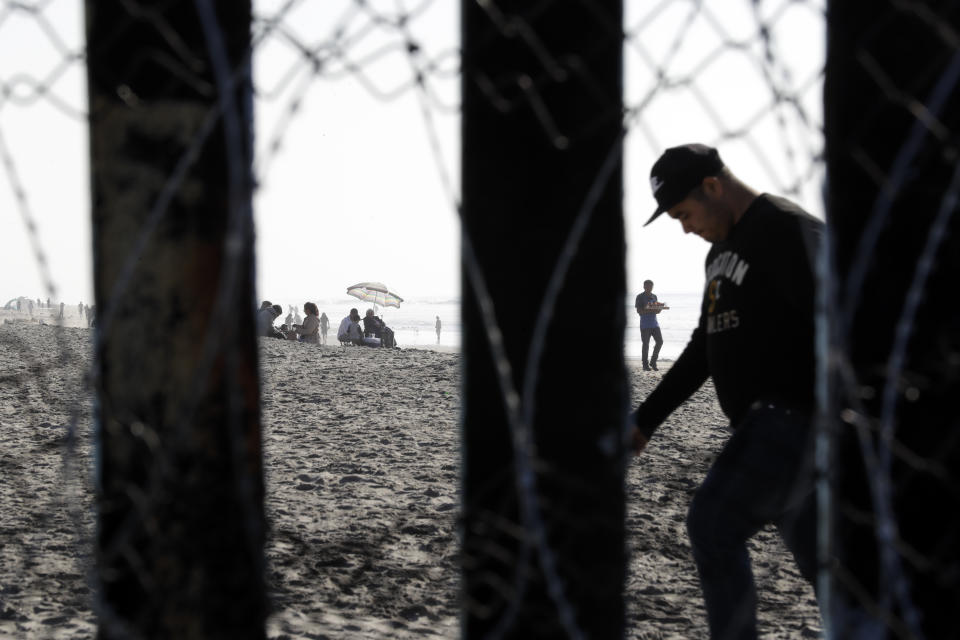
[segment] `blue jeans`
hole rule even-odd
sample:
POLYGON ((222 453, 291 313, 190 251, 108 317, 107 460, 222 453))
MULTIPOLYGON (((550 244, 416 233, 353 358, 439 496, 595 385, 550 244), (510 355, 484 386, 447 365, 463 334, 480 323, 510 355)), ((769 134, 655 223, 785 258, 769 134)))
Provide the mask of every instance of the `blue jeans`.
POLYGON ((804 578, 815 585, 816 569, 816 506, 813 476, 813 441, 809 413, 765 405, 750 410, 740 423, 712 466, 693 499, 687 518, 687 528, 703 591, 712 639, 756 639, 756 591, 746 541, 767 524, 774 523, 795 559, 804 578))
POLYGON ((661 331, 659 327, 645 328, 641 327, 642 356, 642 362, 643 366, 648 366, 648 352, 650 338, 653 337, 655 345, 652 355, 649 361, 655 364, 657 360, 659 352, 663 342, 661 331))

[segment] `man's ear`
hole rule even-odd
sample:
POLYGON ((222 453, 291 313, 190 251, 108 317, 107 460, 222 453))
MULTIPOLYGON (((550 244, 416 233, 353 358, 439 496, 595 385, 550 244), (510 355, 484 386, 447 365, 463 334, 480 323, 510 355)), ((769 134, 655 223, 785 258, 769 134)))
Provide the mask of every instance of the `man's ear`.
POLYGON ((719 198, 723 192, 723 185, 720 179, 715 176, 708 176, 703 179, 702 184, 702 189, 706 195, 712 198, 719 198))

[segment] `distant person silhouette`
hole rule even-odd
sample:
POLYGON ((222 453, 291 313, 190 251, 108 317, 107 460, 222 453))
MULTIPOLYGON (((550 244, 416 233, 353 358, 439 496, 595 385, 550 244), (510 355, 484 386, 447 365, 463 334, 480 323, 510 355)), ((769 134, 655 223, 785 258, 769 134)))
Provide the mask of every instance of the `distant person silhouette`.
POLYGON ((654 284, 652 280, 645 280, 643 284, 643 292, 636 297, 635 304, 636 310, 640 317, 640 321, 642 348, 642 364, 643 370, 657 370, 657 361, 663 340, 657 316, 665 307, 652 292, 654 284), (655 344, 652 355, 648 362, 648 350, 651 336, 654 340, 655 344))
POLYGON ((320 315, 320 329, 322 340, 322 342, 325 346, 327 343, 327 335, 329 327, 329 320, 325 312, 320 315))
POLYGON ((440 343, 441 327, 441 321, 439 317, 440 316, 436 316, 435 328, 437 339, 437 344, 439 345, 440 343))
POLYGON ((58 319, 62 320, 63 318, 64 320, 64 313, 65 303, 61 301, 59 308, 59 314, 58 319))

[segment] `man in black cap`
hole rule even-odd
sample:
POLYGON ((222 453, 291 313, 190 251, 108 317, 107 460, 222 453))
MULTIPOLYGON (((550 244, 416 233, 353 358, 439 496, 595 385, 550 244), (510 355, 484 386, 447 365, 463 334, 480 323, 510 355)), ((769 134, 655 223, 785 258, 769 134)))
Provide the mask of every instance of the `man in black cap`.
POLYGON ((721 406, 733 431, 692 500, 687 519, 687 528, 704 595, 712 638, 756 638, 756 594, 746 542, 767 523, 775 523, 806 580, 813 582, 816 572, 815 502, 813 489, 811 416, 814 403, 814 262, 824 225, 789 200, 755 191, 732 174, 713 147, 691 144, 667 149, 652 168, 650 182, 658 207, 646 225, 665 213, 680 223, 685 233, 695 233, 712 244, 706 260, 706 280, 699 324, 683 352, 658 385, 632 415, 634 452, 641 453, 655 429, 711 376, 721 406))

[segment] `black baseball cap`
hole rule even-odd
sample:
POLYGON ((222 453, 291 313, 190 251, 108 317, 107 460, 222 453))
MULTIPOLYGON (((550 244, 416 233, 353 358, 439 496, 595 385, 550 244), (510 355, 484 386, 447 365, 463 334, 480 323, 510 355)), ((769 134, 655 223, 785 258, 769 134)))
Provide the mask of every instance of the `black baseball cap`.
POLYGON ((701 184, 704 178, 718 175, 724 165, 716 149, 702 144, 688 144, 666 149, 652 167, 650 177, 651 188, 659 206, 644 226, 648 225, 664 212, 668 210, 686 198, 690 192, 701 184))

